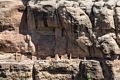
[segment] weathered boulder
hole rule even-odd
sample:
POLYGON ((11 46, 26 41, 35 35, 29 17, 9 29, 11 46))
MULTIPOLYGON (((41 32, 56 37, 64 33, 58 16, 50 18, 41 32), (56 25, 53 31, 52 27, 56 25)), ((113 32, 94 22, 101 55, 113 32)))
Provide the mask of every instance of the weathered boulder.
POLYGON ((113 55, 119 55, 120 53, 120 49, 118 45, 115 40, 116 36, 114 33, 110 33, 110 34, 103 35, 103 36, 98 38, 99 44, 100 42, 100 47, 102 51, 104 54, 105 55, 109 55, 110 58, 111 56, 111 58, 115 56, 113 55))

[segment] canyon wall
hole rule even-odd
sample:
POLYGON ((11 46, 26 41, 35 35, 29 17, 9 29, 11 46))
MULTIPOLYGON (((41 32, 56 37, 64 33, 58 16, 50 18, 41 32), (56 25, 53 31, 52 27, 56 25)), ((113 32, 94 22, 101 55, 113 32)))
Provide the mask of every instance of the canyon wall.
POLYGON ((120 0, 0 0, 0 80, 119 80, 120 78, 120 47, 120 0))

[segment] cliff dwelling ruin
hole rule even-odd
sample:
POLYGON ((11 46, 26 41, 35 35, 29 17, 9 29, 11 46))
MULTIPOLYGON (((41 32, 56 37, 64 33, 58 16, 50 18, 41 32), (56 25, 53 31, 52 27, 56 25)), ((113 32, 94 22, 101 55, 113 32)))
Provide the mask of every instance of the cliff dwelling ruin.
POLYGON ((120 49, 120 0, 0 0, 0 80, 120 80, 120 49))

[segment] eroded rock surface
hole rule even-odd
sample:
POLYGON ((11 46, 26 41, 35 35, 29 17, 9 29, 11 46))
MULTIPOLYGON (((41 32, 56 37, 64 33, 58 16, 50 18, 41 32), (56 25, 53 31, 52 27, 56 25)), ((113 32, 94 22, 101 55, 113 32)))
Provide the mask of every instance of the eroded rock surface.
POLYGON ((119 74, 120 74, 119 68, 120 50, 120 0, 0 0, 0 80, 22 80, 26 79, 31 80, 120 80, 119 74))
POLYGON ((16 30, 16 32, 19 28, 22 16, 22 11, 24 10, 24 6, 21 0, 15 0, 17 1, 11 0, 1 0, 0 3, 0 17, 1 15, 0 20, 0 31, 8 30, 12 31, 10 30, 16 30))
POLYGON ((90 80, 88 79, 93 80, 103 80, 104 78, 101 66, 100 65, 99 61, 91 60, 87 61, 86 59, 85 61, 81 61, 80 66, 80 79, 86 80, 90 80))
POLYGON ((76 60, 78 59, 74 60, 64 60, 54 61, 56 60, 52 61, 36 61, 38 62, 34 65, 35 71, 36 76, 35 74, 35 80, 42 80, 40 79, 45 80, 75 80, 73 79, 77 78, 77 74, 79 74, 79 66, 80 60, 76 60))
POLYGON ((33 64, 32 62, 28 61, 21 62, 11 61, 0 61, 0 79, 3 80, 23 80, 25 79, 29 80, 33 80, 32 74, 33 64))

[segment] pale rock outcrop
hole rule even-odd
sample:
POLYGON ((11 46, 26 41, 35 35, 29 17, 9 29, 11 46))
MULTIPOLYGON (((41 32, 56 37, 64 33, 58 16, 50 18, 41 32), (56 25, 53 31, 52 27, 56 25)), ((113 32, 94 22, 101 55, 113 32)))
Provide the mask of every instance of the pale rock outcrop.
POLYGON ((30 54, 34 56, 36 52, 34 43, 33 43, 30 35, 26 35, 26 42, 28 46, 28 52, 32 53, 30 54))
POLYGON ((22 13, 24 9, 24 6, 21 0, 14 0, 16 1, 12 0, 0 0, 0 17, 1 15, 0 20, 0 31, 8 30, 12 31, 10 30, 14 30, 18 31, 20 24, 22 16, 22 13))
POLYGON ((120 75, 119 71, 119 67, 120 63, 119 60, 115 60, 113 61, 108 61, 110 62, 106 64, 109 66, 109 72, 110 72, 113 74, 111 75, 115 75, 113 76, 112 77, 113 80, 120 79, 119 73, 120 75))
POLYGON ((119 55, 120 53, 120 49, 118 45, 115 40, 116 36, 114 33, 108 33, 110 34, 103 35, 103 36, 98 38, 98 40, 100 44, 100 46, 102 50, 105 55, 109 55, 111 58, 115 56, 113 55, 119 55))
POLYGON ((26 44, 24 35, 20 34, 16 33, 18 32, 12 31, 5 31, 1 33, 0 34, 0 45, 1 47, 0 48, 1 52, 10 53, 14 53, 18 52, 18 53, 22 52, 26 52, 27 50, 27 44, 26 44))
POLYGON ((80 36, 80 38, 79 36, 77 40, 76 38, 76 40, 81 49, 85 51, 86 53, 90 53, 89 52, 88 48, 91 46, 92 46, 92 44, 89 38, 87 37, 86 36, 84 32, 82 32, 80 36))
POLYGON ((94 3, 92 0, 78 0, 79 5, 82 10, 83 10, 90 16, 92 12, 92 7, 94 3))
POLYGON ((95 16, 94 19, 95 17, 95 23, 96 29, 98 32, 98 34, 96 35, 100 36, 110 32, 114 32, 113 31, 115 28, 114 13, 115 15, 114 10, 116 4, 116 0, 107 0, 109 1, 98 0, 97 2, 96 0, 93 6, 93 12, 95 16), (102 34, 99 34, 100 33, 102 34))

